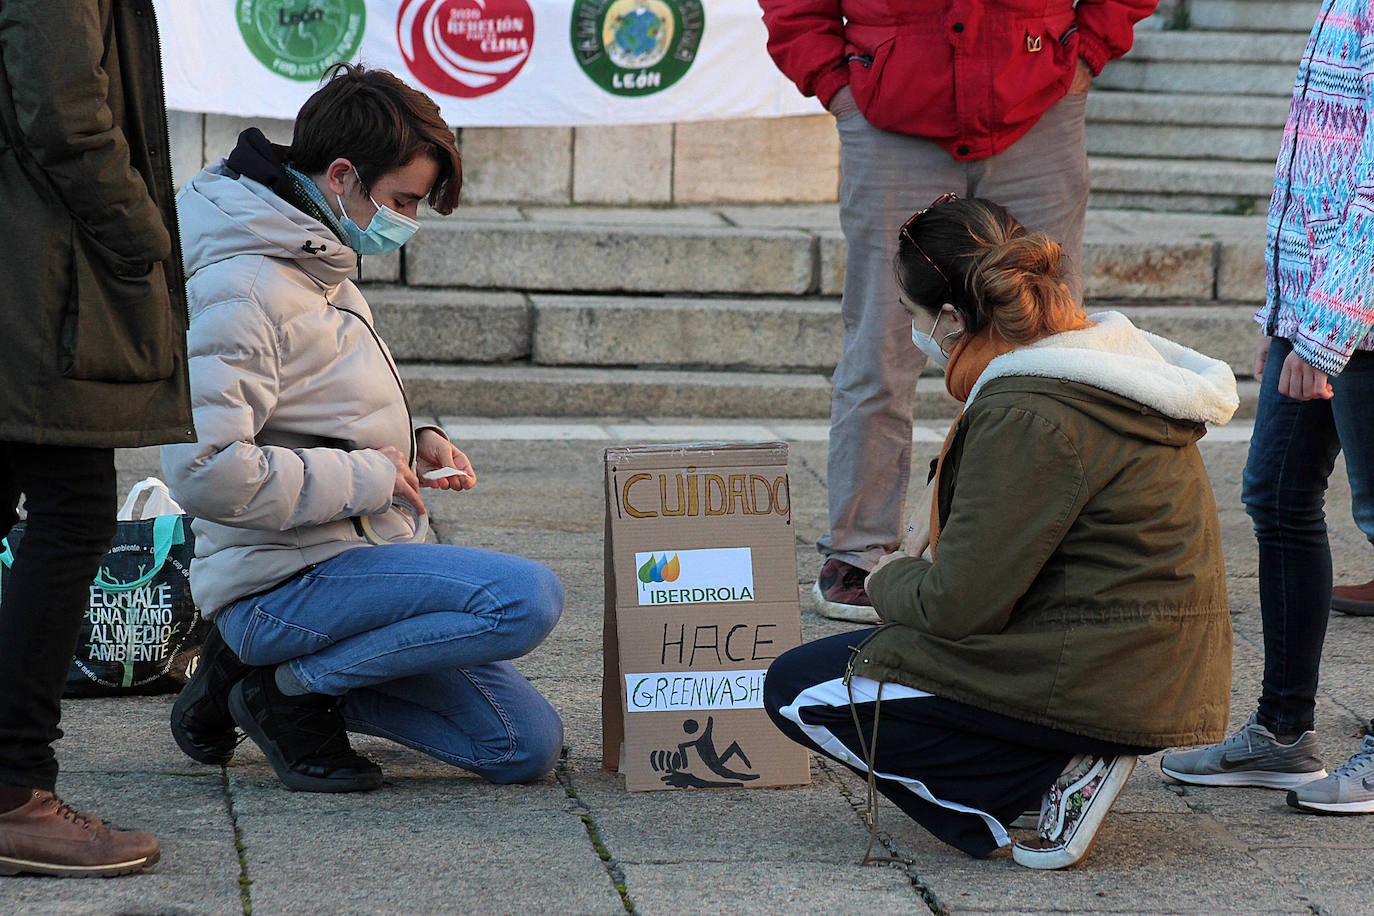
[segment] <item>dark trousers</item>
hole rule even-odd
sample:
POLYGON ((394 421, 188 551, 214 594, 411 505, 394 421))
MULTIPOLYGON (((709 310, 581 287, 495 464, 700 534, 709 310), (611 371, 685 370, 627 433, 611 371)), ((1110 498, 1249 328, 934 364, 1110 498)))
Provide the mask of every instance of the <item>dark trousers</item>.
POLYGON ((884 684, 880 706, 875 695, 876 683, 856 676, 848 686, 842 683, 852 649, 875 631, 860 630, 816 640, 784 653, 769 667, 764 686, 764 705, 773 721, 787 737, 864 775, 876 711, 879 729, 873 761, 877 790, 938 839, 980 858, 1010 841, 1005 826, 1026 810, 1037 810, 1044 793, 1077 753, 1104 756, 1146 753, 1153 749, 1126 747, 1020 721, 954 701, 928 695, 916 697, 900 685, 884 684))
POLYGON ((22 493, 28 520, 0 599, 0 783, 54 790, 58 768, 51 744, 60 737, 60 698, 76 646, 92 580, 115 533, 116 476, 113 449, 45 446, 0 441, 0 534, 7 534, 17 520, 16 508, 22 493))
POLYGON ((1297 401, 1277 393, 1283 362, 1293 349, 1289 341, 1276 337, 1271 344, 1261 385, 1257 415, 1243 478, 1243 500, 1253 521, 1258 545, 1258 570, 1265 653, 1265 664, 1257 717, 1262 725, 1277 733, 1296 733, 1313 728, 1319 668, 1330 609, 1333 575, 1323 497, 1338 454, 1344 449, 1355 521, 1367 537, 1374 541, 1374 352, 1357 351, 1339 377, 1331 381, 1334 394, 1330 400, 1297 401))

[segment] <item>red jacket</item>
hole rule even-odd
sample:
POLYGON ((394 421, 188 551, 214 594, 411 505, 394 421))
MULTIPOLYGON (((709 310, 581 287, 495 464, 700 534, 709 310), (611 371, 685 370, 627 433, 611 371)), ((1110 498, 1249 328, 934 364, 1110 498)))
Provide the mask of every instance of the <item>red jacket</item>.
POLYGON ((1066 94, 1081 56, 1095 74, 1132 47, 1134 23, 1151 14, 1159 0, 1079 0, 1076 8, 1070 0, 759 0, 769 34, 768 49, 779 68, 807 95, 815 95, 824 105, 847 83, 860 109, 874 127, 930 138, 961 160, 986 158, 1004 150, 1028 131, 1048 108, 1066 94))

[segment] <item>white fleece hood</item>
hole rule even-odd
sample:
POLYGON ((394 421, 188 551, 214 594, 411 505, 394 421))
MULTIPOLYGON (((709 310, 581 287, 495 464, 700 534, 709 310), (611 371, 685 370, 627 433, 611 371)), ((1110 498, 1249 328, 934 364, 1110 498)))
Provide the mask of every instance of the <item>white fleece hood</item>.
POLYGON ((1215 425, 1227 424, 1239 406, 1235 377, 1228 364, 1136 327, 1120 312, 1109 311, 1089 315, 1093 327, 1054 335, 993 359, 975 384, 968 398, 971 403, 985 384, 994 379, 1009 376, 1030 376, 1062 379, 1091 386, 1123 396, 1172 418, 1215 425))

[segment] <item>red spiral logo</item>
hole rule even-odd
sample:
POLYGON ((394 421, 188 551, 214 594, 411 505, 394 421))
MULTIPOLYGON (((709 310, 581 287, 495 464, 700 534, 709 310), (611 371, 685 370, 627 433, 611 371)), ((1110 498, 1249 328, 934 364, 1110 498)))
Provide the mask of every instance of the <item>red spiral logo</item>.
POLYGON ((404 0, 399 11, 397 31, 398 44, 409 69, 428 88, 443 95, 472 98, 497 91, 513 80, 529 58, 534 39, 534 16, 526 0, 404 0))

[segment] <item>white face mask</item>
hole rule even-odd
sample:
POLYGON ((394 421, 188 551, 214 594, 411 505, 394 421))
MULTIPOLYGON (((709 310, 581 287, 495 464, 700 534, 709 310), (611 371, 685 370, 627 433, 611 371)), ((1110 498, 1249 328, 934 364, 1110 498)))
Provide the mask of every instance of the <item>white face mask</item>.
MULTIPOLYGON (((918 331, 913 320, 912 325, 912 339, 914 344, 922 353, 926 355, 928 364, 942 371, 946 370, 948 363, 948 358, 940 345, 930 333, 918 331)), ((931 330, 933 331, 939 322, 942 312, 937 312, 931 330)), ((957 335, 960 331, 956 330, 945 335, 944 339, 957 335)))

